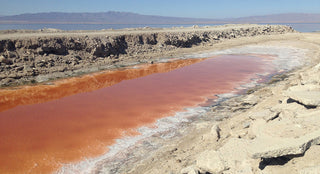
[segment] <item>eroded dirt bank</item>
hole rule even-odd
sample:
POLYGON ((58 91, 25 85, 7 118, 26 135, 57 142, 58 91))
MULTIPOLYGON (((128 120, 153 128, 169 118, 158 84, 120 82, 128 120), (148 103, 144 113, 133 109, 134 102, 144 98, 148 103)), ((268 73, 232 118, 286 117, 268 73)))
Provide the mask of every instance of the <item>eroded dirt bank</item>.
POLYGON ((186 50, 184 48, 198 48, 204 49, 208 47, 213 47, 221 41, 258 36, 269 35, 276 35, 295 32, 291 27, 276 25, 224 25, 226 26, 208 27, 177 28, 167 29, 138 29, 91 31, 63 31, 51 29, 39 31, 2 31, 0 34, 0 86, 9 86, 30 83, 42 82, 58 78, 72 76, 76 76, 80 74, 92 72, 140 63, 154 61, 160 58, 171 56, 186 50))

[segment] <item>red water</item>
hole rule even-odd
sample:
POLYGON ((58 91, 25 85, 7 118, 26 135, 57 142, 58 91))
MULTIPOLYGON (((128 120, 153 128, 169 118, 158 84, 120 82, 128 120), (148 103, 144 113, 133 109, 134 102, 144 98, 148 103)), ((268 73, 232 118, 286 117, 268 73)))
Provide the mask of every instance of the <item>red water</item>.
POLYGON ((229 92, 242 82, 247 81, 256 73, 262 73, 267 63, 261 58, 250 56, 221 56, 217 58, 182 60, 152 65, 146 65, 140 69, 130 69, 101 73, 55 82, 55 85, 42 85, 27 87, 15 90, 0 90, 0 173, 47 173, 58 169, 63 163, 74 162, 85 158, 103 154, 108 150, 106 146, 113 144, 115 139, 122 137, 125 130, 128 134, 136 135, 134 128, 155 122, 159 118, 172 115, 186 107, 192 107, 205 102, 208 97, 213 98, 214 94, 229 92))

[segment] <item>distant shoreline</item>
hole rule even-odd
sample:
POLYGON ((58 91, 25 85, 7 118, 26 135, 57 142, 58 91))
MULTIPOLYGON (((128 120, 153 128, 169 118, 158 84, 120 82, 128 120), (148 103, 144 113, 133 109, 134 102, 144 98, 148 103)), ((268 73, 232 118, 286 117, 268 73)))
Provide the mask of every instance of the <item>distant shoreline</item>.
MULTIPOLYGON (((128 28, 132 29, 139 28, 150 28, 159 29, 163 28, 190 27, 196 25, 200 27, 209 26, 214 26, 227 25, 227 24, 219 23, 215 23, 193 24, 74 24, 66 23, 62 24, 62 23, 57 24, 53 23, 39 23, 11 24, 1 24, 0 22, 0 32, 6 30, 38 30, 50 28, 58 29, 67 31, 78 30, 115 30, 128 28)), ((320 29, 320 22, 318 23, 265 23, 261 23, 261 25, 287 25, 292 27, 296 30, 300 32, 314 32, 320 29)))
MULTIPOLYGON (((224 21, 218 22, 220 21, 209 22, 203 21, 205 22, 196 22, 198 21, 192 22, 184 22, 178 23, 180 22, 172 23, 165 23, 167 22, 161 23, 117 23, 97 22, 71 22, 73 21, 67 22, 48 22, 44 21, 38 22, 18 21, 0 21, 0 24, 46 24, 91 24, 114 25, 204 25, 217 24, 221 25, 228 24, 243 24, 243 22, 230 22, 224 21)), ((248 24, 294 24, 319 24, 320 22, 320 21, 310 22, 296 21, 298 22, 279 21, 275 22, 271 21, 270 22, 266 21, 262 22, 248 22, 248 24)))
POLYGON ((320 23, 320 13, 295 13, 273 14, 257 16, 238 17, 228 18, 196 18, 163 16, 149 15, 145 15, 136 13, 124 12, 108 11, 110 12, 90 13, 83 12, 75 13, 52 12, 40 13, 32 13, 16 15, 6 16, 0 16, 0 23, 21 23, 25 24, 30 23, 71 24, 220 24, 235 23, 233 24, 250 23, 263 24, 268 23, 272 24, 283 23, 320 23))

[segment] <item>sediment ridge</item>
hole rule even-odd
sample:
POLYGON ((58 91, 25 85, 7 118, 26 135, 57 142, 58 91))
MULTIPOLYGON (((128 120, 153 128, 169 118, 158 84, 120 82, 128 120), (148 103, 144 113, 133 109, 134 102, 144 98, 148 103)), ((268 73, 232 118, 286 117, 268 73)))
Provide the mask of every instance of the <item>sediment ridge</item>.
POLYGON ((279 25, 228 25, 212 27, 173 28, 167 29, 155 29, 146 27, 141 29, 108 30, 94 31, 65 31, 54 29, 45 29, 37 31, 16 30, 4 31, 0 31, 0 86, 9 86, 40 82, 92 72, 147 62, 151 63, 160 58, 172 56, 185 48, 214 46, 214 44, 227 40, 231 40, 237 38, 251 37, 265 35, 276 35, 296 32, 291 27, 279 25))

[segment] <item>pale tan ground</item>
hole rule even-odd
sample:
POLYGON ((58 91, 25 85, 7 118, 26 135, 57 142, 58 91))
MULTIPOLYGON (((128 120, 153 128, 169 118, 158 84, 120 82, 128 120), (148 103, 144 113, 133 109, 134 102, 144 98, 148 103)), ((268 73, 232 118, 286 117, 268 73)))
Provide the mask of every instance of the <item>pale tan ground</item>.
MULTIPOLYGON (((251 94, 234 98, 221 104, 220 106, 214 107, 209 115, 210 121, 198 121, 188 133, 182 137, 169 142, 149 157, 128 167, 121 172, 126 173, 186 173, 190 174, 197 173, 271 173, 320 173, 320 109, 319 105, 320 97, 320 33, 297 33, 274 36, 260 36, 252 38, 244 38, 223 42, 215 45, 214 50, 222 49, 242 45, 250 45, 250 44, 294 47, 307 49, 307 59, 311 60, 310 64, 289 73, 285 76, 279 77, 281 81, 271 83, 261 88, 253 90, 251 94), (305 106, 310 104, 314 106, 305 106)), ((202 48, 193 48, 194 51, 202 48)))

